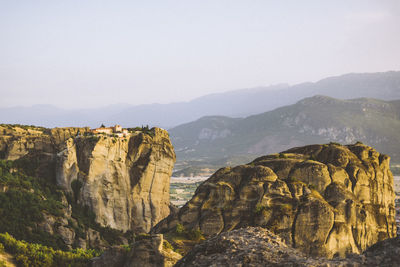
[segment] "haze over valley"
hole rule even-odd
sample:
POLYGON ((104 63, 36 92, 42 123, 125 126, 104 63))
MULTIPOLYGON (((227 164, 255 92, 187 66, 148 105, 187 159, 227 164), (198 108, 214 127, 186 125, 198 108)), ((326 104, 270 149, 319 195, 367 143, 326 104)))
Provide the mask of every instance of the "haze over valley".
POLYGON ((48 127, 84 126, 97 127, 103 123, 109 125, 119 124, 129 127, 147 125, 161 127, 168 129, 200 118, 204 116, 216 115, 234 117, 244 117, 268 111, 283 106, 293 104, 302 99, 316 95, 323 95, 343 99, 348 99, 365 97, 386 100, 393 100, 400 99, 400 71, 391 71, 380 73, 346 74, 341 76, 325 78, 315 83, 307 82, 291 86, 284 84, 274 86, 244 89, 215 94, 206 95, 187 102, 183 102, 167 104, 152 104, 135 106, 126 104, 115 104, 110 106, 88 109, 74 109, 70 110, 48 105, 38 105, 27 107, 0 108, 0 121, 4 123, 15 123, 48 127))

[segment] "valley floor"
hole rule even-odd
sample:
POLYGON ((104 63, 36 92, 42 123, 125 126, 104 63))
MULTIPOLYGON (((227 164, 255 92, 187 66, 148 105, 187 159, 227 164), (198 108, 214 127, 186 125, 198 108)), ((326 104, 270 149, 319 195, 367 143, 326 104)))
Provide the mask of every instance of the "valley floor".
POLYGON ((210 177, 197 176, 195 177, 171 177, 170 188, 170 199, 171 203, 179 207, 183 206, 184 204, 192 198, 197 187, 204 181, 210 177))

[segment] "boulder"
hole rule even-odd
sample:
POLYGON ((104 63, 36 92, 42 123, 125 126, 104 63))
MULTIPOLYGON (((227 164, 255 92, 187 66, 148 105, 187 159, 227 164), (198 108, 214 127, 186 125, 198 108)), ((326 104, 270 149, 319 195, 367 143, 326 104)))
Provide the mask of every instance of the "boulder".
POLYGON ((375 266, 385 267, 400 266, 400 237, 389 239, 379 242, 360 255, 355 254, 351 254, 346 258, 340 258, 328 259, 321 257, 310 257, 296 249, 289 246, 281 238, 265 228, 257 227, 247 227, 220 234, 207 240, 196 246, 175 265, 176 267, 195 266, 279 266, 306 267, 310 266, 321 267, 377 267, 375 266))

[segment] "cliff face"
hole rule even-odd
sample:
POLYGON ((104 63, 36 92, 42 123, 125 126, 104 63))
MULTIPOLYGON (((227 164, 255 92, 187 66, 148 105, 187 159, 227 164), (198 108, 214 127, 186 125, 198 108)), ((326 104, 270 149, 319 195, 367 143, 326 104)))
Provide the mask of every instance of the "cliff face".
POLYGON ((158 222, 169 214, 169 182, 175 159, 175 155, 166 131, 156 128, 154 136, 140 134, 124 138, 107 137, 103 136, 98 138, 83 138, 67 139, 66 148, 57 154, 57 183, 69 192, 76 194, 79 203, 90 207, 96 215, 96 221, 102 225, 125 231, 130 230, 137 232, 147 232, 158 222))
POLYGON ((343 146, 336 144, 307 146, 292 149, 282 153, 261 157, 248 164, 219 170, 199 187, 191 200, 175 214, 171 215, 156 226, 154 232, 172 232, 178 223, 189 229, 199 229, 208 236, 248 226, 260 226, 268 229, 279 235, 288 243, 310 255, 332 257, 337 255, 344 256, 350 253, 360 253, 376 242, 395 236, 396 231, 394 202, 393 177, 389 169, 389 157, 379 153, 372 148, 359 143, 354 145, 343 146))
POLYGON ((49 129, 34 127, 20 127, 5 125, 0 127, 0 158, 10 160, 22 160, 33 165, 32 175, 45 176, 53 180, 65 191, 71 194, 80 205, 89 207, 96 215, 95 220, 101 225, 124 231, 147 232, 158 222, 169 214, 169 182, 175 160, 175 154, 166 131, 156 128, 147 133, 141 132, 136 132, 126 137, 96 136, 84 135, 90 130, 86 128, 61 128, 49 129))

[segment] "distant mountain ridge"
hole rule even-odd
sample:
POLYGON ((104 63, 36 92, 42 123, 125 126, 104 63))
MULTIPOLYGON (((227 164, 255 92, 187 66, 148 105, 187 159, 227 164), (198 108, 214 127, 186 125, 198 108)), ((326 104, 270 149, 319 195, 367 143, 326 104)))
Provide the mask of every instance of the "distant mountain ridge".
POLYGON ((133 106, 129 105, 113 105, 102 108, 67 110, 47 105, 40 105, 29 107, 0 108, 0 123, 39 125, 47 127, 80 126, 88 126, 93 127, 98 126, 102 123, 109 125, 120 124, 127 127, 146 125, 168 128, 195 120, 205 116, 217 115, 233 117, 244 117, 268 111, 283 106, 293 104, 304 98, 319 94, 344 99, 364 97, 388 100, 400 99, 400 70, 377 73, 346 74, 341 76, 327 78, 314 83, 306 83, 290 86, 286 84, 281 84, 272 86, 238 90, 215 94, 206 95, 187 102, 183 102, 167 104, 153 104, 133 106))
POLYGON ((385 153, 392 157, 395 162, 400 162, 400 100, 388 101, 366 98, 361 98, 349 100, 341 100, 325 96, 318 95, 313 97, 303 99, 295 104, 283 107, 264 113, 243 118, 233 118, 217 116, 204 117, 198 120, 170 129, 170 136, 177 153, 178 160, 215 160, 232 156, 255 156, 283 151, 291 147, 317 143, 336 142, 347 144, 359 141, 376 147, 378 151, 385 153))

